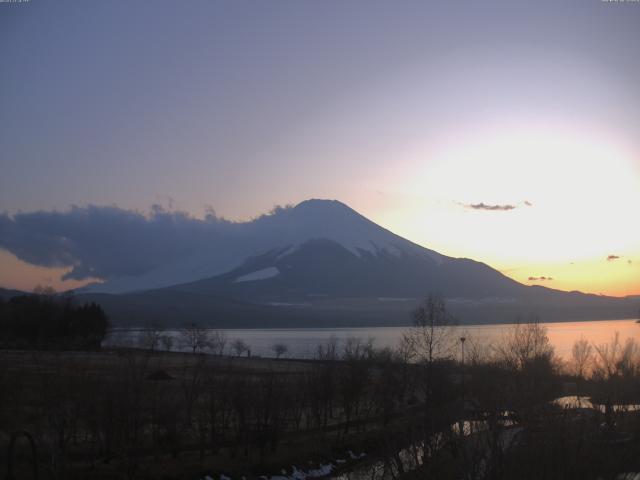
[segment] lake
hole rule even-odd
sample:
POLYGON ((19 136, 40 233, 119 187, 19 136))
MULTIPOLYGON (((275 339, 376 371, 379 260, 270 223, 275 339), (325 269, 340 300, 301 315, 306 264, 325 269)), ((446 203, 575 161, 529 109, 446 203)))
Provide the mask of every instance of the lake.
MULTIPOLYGON (((333 337, 338 338, 338 343, 343 345, 346 339, 353 337, 365 340, 372 338, 376 347, 396 347, 407 327, 364 327, 359 328, 258 329, 221 329, 225 334, 229 344, 236 339, 241 339, 250 347, 252 355, 268 357, 274 356, 271 347, 276 343, 284 343, 288 348, 287 357, 298 358, 313 358, 319 344, 325 344, 333 337)), ((621 342, 633 337, 640 341, 640 325, 633 319, 622 320, 542 323, 558 356, 565 359, 569 357, 573 343, 582 336, 596 345, 609 342, 616 331, 620 333, 621 342)), ((513 324, 489 324, 487 325, 468 325, 455 327, 455 337, 464 337, 484 343, 497 342, 513 328, 513 324)), ((117 330, 105 341, 105 345, 135 346, 140 330, 117 330)), ((179 330, 167 330, 166 333, 175 337, 174 349, 182 349, 179 345, 179 330)))

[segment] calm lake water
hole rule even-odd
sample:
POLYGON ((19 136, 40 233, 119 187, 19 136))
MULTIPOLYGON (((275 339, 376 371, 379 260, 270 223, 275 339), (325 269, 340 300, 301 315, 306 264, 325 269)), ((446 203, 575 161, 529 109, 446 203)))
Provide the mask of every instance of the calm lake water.
MULTIPOLYGON (((241 339, 250 347, 252 355, 268 357, 274 356, 271 347, 276 343, 284 343, 288 348, 287 357, 300 358, 314 358, 318 345, 325 344, 333 337, 338 338, 338 347, 351 337, 359 338, 364 340, 373 339, 375 347, 396 347, 407 327, 369 327, 367 328, 328 328, 306 329, 223 329, 229 345, 234 339, 241 339)), ((631 337, 640 341, 640 324, 633 319, 623 320, 572 322, 544 323, 550 340, 559 356, 566 359, 570 354, 573 343, 582 336, 595 344, 602 344, 610 341, 615 332, 619 333, 622 342, 631 337)), ((455 327, 457 337, 464 336, 479 342, 488 343, 498 341, 513 328, 513 324, 491 324, 487 325, 471 325, 455 327)), ((136 330, 121 330, 116 332, 106 341, 106 345, 135 345, 140 332, 136 330)), ((183 350, 179 344, 179 330, 169 330, 165 333, 174 336, 174 350, 183 350)))

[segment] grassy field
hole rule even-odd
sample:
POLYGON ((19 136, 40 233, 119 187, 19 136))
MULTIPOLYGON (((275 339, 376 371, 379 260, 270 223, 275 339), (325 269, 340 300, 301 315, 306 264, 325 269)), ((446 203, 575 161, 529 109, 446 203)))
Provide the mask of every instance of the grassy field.
MULTIPOLYGON (((8 444, 12 433, 25 430, 36 438, 40 471, 51 470, 50 459, 56 456, 57 468, 67 478, 202 478, 204 474, 223 473, 234 478, 276 474, 295 465, 299 468, 312 468, 333 459, 346 459, 345 466, 353 462, 349 453, 367 451, 382 433, 379 413, 361 391, 357 406, 358 412, 350 412, 348 421, 336 390, 332 412, 313 412, 307 397, 314 394, 313 382, 329 371, 334 376, 327 388, 336 389, 337 371, 346 368, 347 363, 198 355, 183 353, 154 353, 138 350, 108 350, 92 352, 0 351, 0 380, 3 392, 0 407, 0 460, 6 465, 8 444), (213 441, 212 429, 219 429, 213 441)), ((25 473, 32 467, 26 441, 17 443, 15 470, 25 473)), ((391 428, 391 422, 387 418, 384 428, 391 428)), ((393 418, 400 418, 398 409, 393 418)))
POLYGON ((0 464, 17 478, 32 478, 33 457, 26 437, 33 438, 40 478, 65 479, 148 479, 185 480, 228 477, 235 480, 290 476, 293 468, 327 474, 321 467, 333 463, 332 476, 364 468, 364 474, 353 478, 369 478, 373 467, 395 472, 389 478, 461 479, 613 479, 623 472, 640 471, 640 399, 640 350, 634 342, 597 347, 578 376, 575 364, 561 364, 552 354, 544 330, 533 324, 489 351, 468 352, 467 363, 407 356, 401 351, 377 350, 353 340, 340 353, 330 348, 318 349, 318 360, 268 359, 129 349, 81 352, 0 350, 0 464), (558 397, 579 393, 598 405, 591 408, 568 408, 558 397), (8 447, 17 432, 23 432, 13 451, 8 447))

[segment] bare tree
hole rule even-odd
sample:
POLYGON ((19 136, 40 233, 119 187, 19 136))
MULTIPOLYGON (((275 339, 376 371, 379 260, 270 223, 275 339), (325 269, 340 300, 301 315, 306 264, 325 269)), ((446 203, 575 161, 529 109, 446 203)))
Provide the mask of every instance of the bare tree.
POLYGON ((638 376, 640 373, 640 346, 634 338, 627 338, 621 352, 621 357, 619 360, 619 368, 622 375, 628 378, 632 378, 638 376))
POLYGON ((157 349, 161 341, 162 334, 161 330, 157 328, 156 324, 148 324, 144 329, 140 331, 137 339, 138 345, 142 348, 149 350, 153 352, 157 349))
POLYGON ((499 361, 516 370, 521 370, 531 363, 541 359, 552 360, 554 355, 554 349, 549 340, 546 327, 542 326, 536 316, 532 318, 526 323, 517 323, 510 333, 505 336, 502 342, 495 347, 495 350, 499 361))
POLYGON ((466 333, 465 338, 466 338, 464 348, 465 361, 467 365, 480 365, 488 363, 491 357, 493 350, 493 346, 488 342, 483 341, 466 333))
POLYGON ((580 402, 581 391, 580 384, 587 376, 593 360, 593 347, 583 336, 578 340, 576 340, 572 348, 571 355, 570 365, 572 373, 577 377, 577 383, 576 381, 578 402, 580 402))
POLYGON ((631 379, 640 374, 640 347, 634 338, 628 338, 624 344, 620 343, 619 332, 615 332, 611 340, 608 344, 595 345, 595 356, 593 372, 595 378, 602 380, 614 380, 620 378, 624 378, 631 379))
POLYGON ((369 360, 371 357, 372 342, 366 343, 360 339, 355 337, 349 337, 346 342, 342 359, 345 363, 337 370, 339 393, 345 420, 344 427, 344 432, 347 433, 353 420, 356 420, 360 416, 366 390, 370 380, 371 364, 369 360))
POLYGON ((199 351, 201 352, 210 345, 210 334, 209 330, 193 323, 180 330, 180 335, 182 343, 185 347, 190 348, 194 354, 199 351))
POLYGON ((332 335, 327 341, 326 345, 319 344, 317 347, 317 354, 316 356, 318 360, 337 360, 338 356, 338 346, 339 340, 336 336, 332 335))
POLYGON ((594 371, 594 375, 602 379, 609 379, 618 376, 619 372, 620 361, 622 354, 622 347, 620 343, 619 332, 615 332, 611 340, 608 344, 600 344, 595 346, 594 371))
POLYGON ((247 344, 241 339, 237 339, 232 342, 231 347, 238 357, 242 355, 244 352, 249 350, 249 348, 247 344))
POLYGON ((587 339, 581 336, 581 339, 575 341, 572 347, 570 365, 573 374, 580 378, 585 378, 588 373, 588 369, 593 359, 593 348, 587 339))
POLYGON ((173 344, 173 337, 170 335, 162 335, 160 339, 163 346, 166 352, 170 352, 172 350, 173 344))
POLYGON ((209 348, 213 354, 221 356, 223 355, 227 344, 227 338, 225 332, 218 330, 210 332, 209 339, 209 348))
POLYGON ((449 357, 452 353, 455 343, 453 327, 455 323, 453 318, 447 310, 445 302, 442 296, 435 294, 429 294, 416 309, 413 313, 413 326, 405 336, 405 344, 409 346, 417 358, 432 364, 436 359, 449 357))
POLYGON ((282 343, 276 343, 272 345, 271 349, 275 354, 277 359, 281 358, 280 357, 288 352, 288 347, 286 344, 282 343))
POLYGON ((370 359, 374 356, 373 338, 369 338, 367 342, 357 337, 347 337, 343 351, 343 360, 353 360, 370 359))

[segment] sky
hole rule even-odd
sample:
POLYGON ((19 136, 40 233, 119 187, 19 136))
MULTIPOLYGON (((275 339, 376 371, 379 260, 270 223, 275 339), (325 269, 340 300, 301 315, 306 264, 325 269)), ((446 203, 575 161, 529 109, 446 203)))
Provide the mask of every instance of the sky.
MULTIPOLYGON (((250 220, 277 205, 295 204, 309 198, 336 198, 391 231, 443 254, 482 261, 523 283, 612 295, 640 294, 640 99, 640 2, 627 1, 494 1, 476 2, 374 1, 123 1, 105 2, 32 0, 0 6, 0 286, 31 290, 37 283, 71 289, 92 280, 94 272, 73 271, 79 239, 62 236, 54 247, 41 241, 43 232, 113 217, 114 211, 142 229, 168 219, 193 228, 192 219, 250 220)), ((122 243, 121 223, 110 230, 100 223, 101 242, 122 243)), ((84 254, 100 257, 100 247, 88 245, 84 254)))

